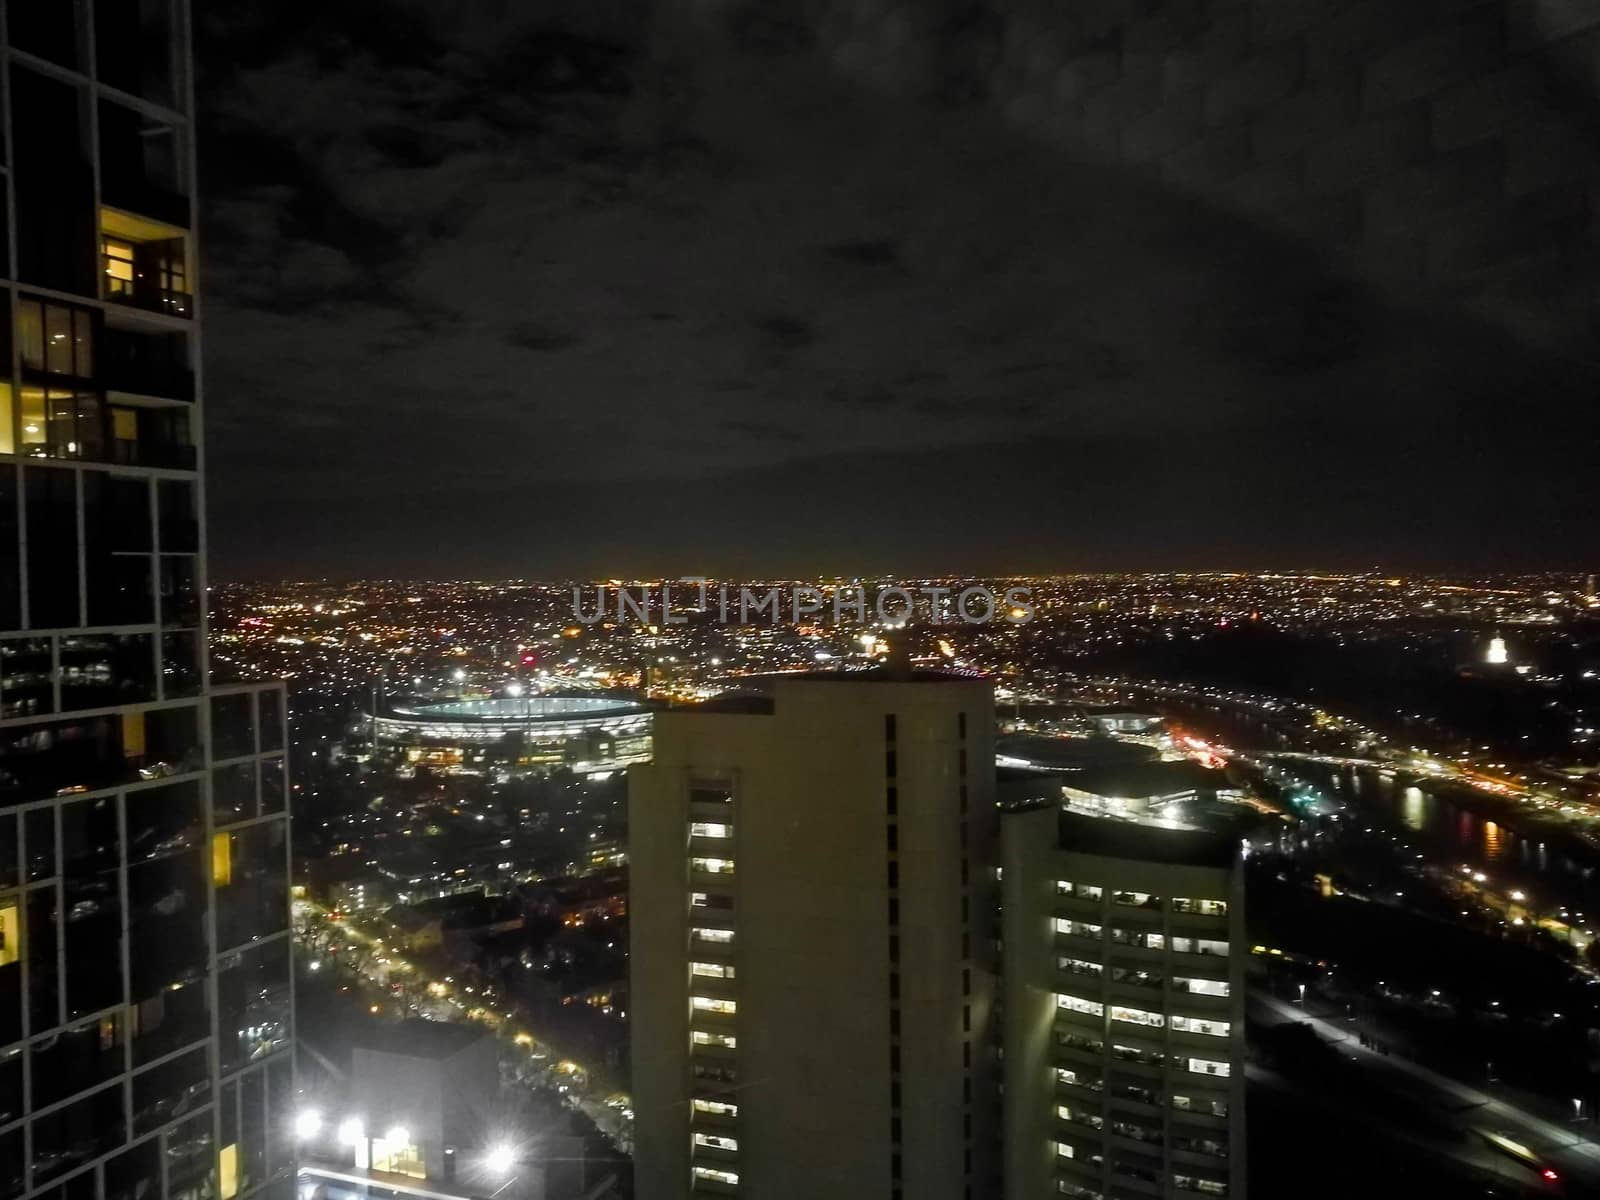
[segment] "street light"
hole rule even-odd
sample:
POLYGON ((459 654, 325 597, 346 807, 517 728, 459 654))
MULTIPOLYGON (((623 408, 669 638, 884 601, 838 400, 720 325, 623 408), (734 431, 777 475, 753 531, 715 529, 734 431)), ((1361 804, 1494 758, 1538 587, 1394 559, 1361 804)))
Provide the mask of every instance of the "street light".
POLYGON ((315 1136, 320 1130, 322 1123, 322 1118, 320 1112, 313 1108, 306 1108, 296 1114, 293 1125, 295 1137, 299 1140, 307 1140, 315 1136))
POLYGON ((1302 983, 1298 985, 1299 998, 1298 1002, 1303 1006, 1304 1005, 1306 990, 1306 985, 1302 983))
POLYGON ((497 1175, 504 1175, 509 1173, 515 1164, 515 1151, 510 1145, 502 1143, 494 1146, 486 1153, 485 1164, 491 1173, 497 1175))

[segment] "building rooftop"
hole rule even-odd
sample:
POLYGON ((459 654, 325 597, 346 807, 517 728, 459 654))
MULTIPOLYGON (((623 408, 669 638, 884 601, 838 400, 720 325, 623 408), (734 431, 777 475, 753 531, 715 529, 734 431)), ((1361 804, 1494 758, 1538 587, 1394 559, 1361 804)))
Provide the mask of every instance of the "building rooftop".
POLYGON ((1198 792, 1213 791, 1228 786, 1225 773, 1188 760, 1148 761, 1094 766, 1063 777, 1061 782, 1066 786, 1100 796, 1127 799, 1148 799, 1194 791, 1198 792))
POLYGON ((361 1032, 356 1041, 356 1048, 379 1052, 438 1061, 450 1058, 491 1034, 480 1026, 457 1024, 414 1017, 361 1032))
POLYGON ((1150 762, 1158 760, 1159 752, 1152 747, 1103 736, 1081 737, 1056 737, 1026 733, 1004 735, 997 740, 996 757, 1035 768, 1076 772, 1092 768, 1150 762))
POLYGON ((1234 863, 1240 853, 1240 834, 1234 829, 1222 826, 1204 829, 1173 829, 1141 822, 1110 819, 1064 811, 1060 815, 1060 847, 1066 851, 1168 864, 1226 867, 1234 863))

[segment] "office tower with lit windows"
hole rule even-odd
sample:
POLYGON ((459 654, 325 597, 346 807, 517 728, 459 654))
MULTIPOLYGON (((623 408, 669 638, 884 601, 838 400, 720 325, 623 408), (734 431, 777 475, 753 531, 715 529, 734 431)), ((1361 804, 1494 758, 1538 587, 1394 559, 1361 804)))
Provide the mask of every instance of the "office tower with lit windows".
POLYGON ((1048 1195, 1088 1200, 1147 1197, 1244 1197, 1244 919, 1239 837, 1219 827, 1174 828, 1172 818, 1097 816, 1062 808, 1059 776, 1046 776, 1036 789, 1037 803, 1007 810, 1001 821, 1004 1029, 1004 1172, 1007 1198, 1025 1200, 1048 1195))
POLYGON ((195 293, 193 119, 187 2, 171 0, 12 0, 0 15, 0 309, 0 858, 0 1183, 7 1197, 219 1200, 293 1193, 291 1141, 283 1110, 292 1098, 284 700, 281 685, 210 689, 207 682, 198 305, 195 293))
POLYGON ((631 771, 629 808, 632 929, 630 1003, 637 1194, 644 1200, 743 1195, 769 1200, 978 1200, 997 1194, 998 1059, 995 1048, 994 871, 996 829, 993 690, 986 680, 903 673, 778 677, 768 703, 662 712, 656 717, 654 763, 631 771))

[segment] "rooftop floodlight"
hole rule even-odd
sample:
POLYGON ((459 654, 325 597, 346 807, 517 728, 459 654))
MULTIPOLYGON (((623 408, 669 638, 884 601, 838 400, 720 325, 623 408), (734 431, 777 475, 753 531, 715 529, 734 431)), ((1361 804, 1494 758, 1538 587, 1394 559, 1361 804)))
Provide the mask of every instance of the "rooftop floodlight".
POLYGON ((355 1144, 361 1142, 365 1135, 364 1124, 360 1118, 352 1116, 345 1119, 338 1128, 338 1138, 341 1143, 355 1144))
POLYGON ((322 1125, 322 1118, 320 1112, 313 1108, 306 1108, 298 1112, 295 1117, 293 1127, 296 1138, 300 1140, 306 1140, 315 1136, 319 1131, 322 1125))
POLYGON ((385 1134, 385 1140, 391 1149, 410 1145, 409 1131, 405 1126, 397 1124, 389 1127, 385 1134))

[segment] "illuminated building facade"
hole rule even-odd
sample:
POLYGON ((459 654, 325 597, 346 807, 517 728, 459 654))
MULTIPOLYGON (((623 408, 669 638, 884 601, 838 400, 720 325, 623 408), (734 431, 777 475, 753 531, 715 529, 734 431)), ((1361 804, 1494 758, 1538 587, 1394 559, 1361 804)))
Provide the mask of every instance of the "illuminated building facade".
POLYGON ((1057 779, 1046 778, 1038 788, 1039 802, 1002 817, 1005 1074, 1004 1161, 1005 1195, 1020 1200, 1047 1195, 1093 1200, 1147 1195, 1167 1198, 1244 1196, 1244 917, 1238 837, 1217 829, 1181 829, 1062 810, 1057 779))
POLYGON ((53 1, 7 4, 0 39, 3 126, 0 212, 0 648, 0 1185, 8 1196, 217 1200, 292 1194, 292 1140, 282 1115, 292 1098, 284 694, 281 685, 208 688, 203 509, 188 4, 181 0, 53 1))
POLYGON ((531 695, 399 703, 364 718, 352 731, 352 742, 358 744, 364 734, 373 739, 380 754, 387 753, 405 768, 421 766, 450 773, 519 775, 563 768, 586 774, 605 772, 649 761, 651 712, 639 703, 619 697, 531 695))
POLYGON ((971 678, 874 674, 778 677, 770 703, 661 712, 656 716, 654 761, 630 774, 630 1004, 637 1191, 642 1200, 744 1195, 769 1200, 970 1200, 997 1195, 998 1095, 993 925, 995 837, 994 709, 990 684, 971 678))

